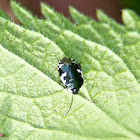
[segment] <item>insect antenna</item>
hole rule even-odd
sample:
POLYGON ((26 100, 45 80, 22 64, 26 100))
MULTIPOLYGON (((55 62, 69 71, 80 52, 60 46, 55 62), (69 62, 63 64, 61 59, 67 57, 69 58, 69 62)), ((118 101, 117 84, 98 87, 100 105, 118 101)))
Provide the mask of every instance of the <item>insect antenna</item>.
POLYGON ((67 115, 71 108, 73 101, 73 92, 72 94, 71 103, 69 108, 65 115, 67 115))

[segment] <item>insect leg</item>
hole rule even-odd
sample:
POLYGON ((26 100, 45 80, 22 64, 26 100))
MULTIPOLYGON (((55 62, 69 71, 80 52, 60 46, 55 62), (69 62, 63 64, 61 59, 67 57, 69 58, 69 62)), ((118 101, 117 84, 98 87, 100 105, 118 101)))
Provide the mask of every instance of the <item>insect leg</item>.
POLYGON ((73 101, 73 92, 72 94, 71 103, 69 108, 65 115, 67 115, 71 108, 73 101))

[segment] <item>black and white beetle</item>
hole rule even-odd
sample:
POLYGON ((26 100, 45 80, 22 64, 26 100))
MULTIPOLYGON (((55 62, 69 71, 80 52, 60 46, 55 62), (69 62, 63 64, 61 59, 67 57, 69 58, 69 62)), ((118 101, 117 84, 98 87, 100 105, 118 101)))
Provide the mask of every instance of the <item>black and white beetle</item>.
POLYGON ((77 94, 79 90, 83 83, 83 79, 82 74, 80 63, 78 64, 76 64, 76 63, 73 59, 65 57, 66 58, 62 58, 64 59, 60 60, 58 67, 58 69, 60 77, 60 81, 62 82, 63 86, 64 86, 73 93, 72 95, 72 99, 70 107, 67 113, 66 114, 68 113, 72 105, 73 99, 73 94, 77 94))

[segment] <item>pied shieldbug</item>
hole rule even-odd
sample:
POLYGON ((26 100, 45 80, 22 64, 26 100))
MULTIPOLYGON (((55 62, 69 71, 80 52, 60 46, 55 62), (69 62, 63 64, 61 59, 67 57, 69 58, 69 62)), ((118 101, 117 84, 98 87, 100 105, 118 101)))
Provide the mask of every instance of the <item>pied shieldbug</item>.
POLYGON ((79 90, 83 84, 83 78, 81 68, 80 62, 78 65, 72 58, 65 57, 61 60, 60 61, 58 65, 58 69, 60 77, 60 80, 64 87, 65 87, 70 91, 72 92, 72 97, 71 104, 69 108, 69 109, 66 114, 69 112, 72 105, 73 99, 73 94, 77 94, 79 90))

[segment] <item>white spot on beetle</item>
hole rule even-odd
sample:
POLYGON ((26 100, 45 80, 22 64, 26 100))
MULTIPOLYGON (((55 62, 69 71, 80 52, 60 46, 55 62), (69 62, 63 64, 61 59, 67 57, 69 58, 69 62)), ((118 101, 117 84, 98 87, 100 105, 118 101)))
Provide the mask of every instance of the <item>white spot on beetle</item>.
POLYGON ((65 78, 67 73, 66 72, 64 73, 60 76, 60 79, 64 86, 65 84, 66 86, 66 79, 65 78))

